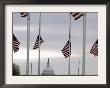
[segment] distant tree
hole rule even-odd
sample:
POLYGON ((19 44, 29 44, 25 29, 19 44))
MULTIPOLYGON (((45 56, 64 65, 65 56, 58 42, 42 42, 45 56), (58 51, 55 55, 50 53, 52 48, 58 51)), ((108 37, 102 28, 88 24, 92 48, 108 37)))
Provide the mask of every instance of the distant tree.
POLYGON ((20 71, 19 66, 14 63, 13 64, 13 75, 20 75, 20 71))

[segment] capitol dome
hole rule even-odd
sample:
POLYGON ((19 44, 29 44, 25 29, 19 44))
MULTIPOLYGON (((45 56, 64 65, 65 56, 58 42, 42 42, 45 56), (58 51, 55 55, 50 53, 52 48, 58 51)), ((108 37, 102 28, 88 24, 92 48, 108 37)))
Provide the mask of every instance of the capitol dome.
POLYGON ((50 66, 49 57, 48 59, 47 66, 43 71, 41 75, 46 76, 51 76, 55 75, 53 70, 50 66))

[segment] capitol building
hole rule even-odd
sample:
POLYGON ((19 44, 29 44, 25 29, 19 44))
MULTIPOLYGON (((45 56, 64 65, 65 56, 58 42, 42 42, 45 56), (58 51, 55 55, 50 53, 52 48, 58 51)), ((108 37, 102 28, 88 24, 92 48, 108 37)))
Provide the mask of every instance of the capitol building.
POLYGON ((48 57, 47 65, 45 69, 42 70, 44 71, 40 74, 43 76, 54 76, 55 75, 54 71, 51 67, 50 64, 49 59, 48 57))

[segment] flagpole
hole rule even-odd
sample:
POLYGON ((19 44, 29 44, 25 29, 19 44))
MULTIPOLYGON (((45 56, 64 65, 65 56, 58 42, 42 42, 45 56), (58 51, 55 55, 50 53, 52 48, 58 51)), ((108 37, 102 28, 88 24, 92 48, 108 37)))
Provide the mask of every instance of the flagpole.
POLYGON ((68 75, 70 75, 70 59, 71 49, 70 45, 71 37, 71 13, 70 15, 70 19, 69 32, 69 54, 68 67, 68 75))
POLYGON ((83 58, 82 63, 82 75, 85 75, 85 56, 86 44, 86 13, 84 11, 83 20, 83 56, 82 60, 83 58))
POLYGON ((31 63, 31 76, 32 74, 32 61, 31 63))
POLYGON ((39 53, 38 66, 38 75, 40 75, 40 39, 41 27, 41 13, 40 11, 39 22, 39 53))
POLYGON ((30 12, 28 12, 27 19, 27 58, 26 71, 26 75, 29 75, 29 52, 30 40, 30 12))
POLYGON ((78 63, 78 74, 79 76, 79 71, 80 61, 78 63))
MULTIPOLYGON (((12 50, 13 48, 13 23, 12 25, 12 50)), ((14 20, 13 15, 12 13, 12 15, 12 22, 14 22, 13 18, 14 20)), ((12 59, 12 67, 14 63, 13 62, 13 56, 12 59)), ((12 57, 13 55, 13 49, 12 51, 12 57)))

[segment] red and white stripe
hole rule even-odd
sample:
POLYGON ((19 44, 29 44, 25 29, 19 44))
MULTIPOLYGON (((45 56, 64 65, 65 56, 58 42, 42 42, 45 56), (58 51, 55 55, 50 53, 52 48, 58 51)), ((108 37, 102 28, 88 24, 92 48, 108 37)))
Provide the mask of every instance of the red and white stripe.
POLYGON ((93 45, 90 51, 90 53, 96 55, 94 56, 98 56, 98 38, 97 40, 93 45))
POLYGON ((15 54, 19 49, 19 45, 20 43, 14 35, 13 33, 13 50, 15 54))
POLYGON ((80 18, 82 16, 83 16, 84 13, 82 12, 74 12, 76 13, 73 12, 71 13, 70 13, 74 18, 76 20, 80 18))
POLYGON ((33 49, 35 49, 39 48, 39 36, 40 38, 40 46, 42 42, 43 43, 44 42, 42 38, 41 39, 41 35, 40 37, 39 34, 37 38, 34 46, 33 49))
POLYGON ((21 17, 26 17, 28 14, 28 12, 21 12, 20 15, 21 13, 21 17))
POLYGON ((69 39, 62 50, 61 50, 65 58, 69 57, 71 54, 71 42, 69 42, 69 39))

